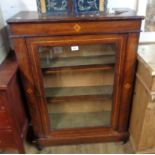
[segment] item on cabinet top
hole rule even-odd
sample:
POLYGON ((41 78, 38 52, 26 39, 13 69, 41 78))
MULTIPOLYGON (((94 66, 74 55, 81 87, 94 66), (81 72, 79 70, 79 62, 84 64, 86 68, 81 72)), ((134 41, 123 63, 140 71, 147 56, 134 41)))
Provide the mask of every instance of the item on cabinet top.
POLYGON ((107 10, 107 0, 37 0, 38 11, 40 15, 48 15, 46 16, 53 15, 68 15, 75 14, 76 16, 83 15, 92 15, 92 16, 96 15, 100 15, 100 13, 105 13, 107 10), (72 12, 73 10, 74 7, 74 13, 72 12))
POLYGON ((74 7, 76 15, 99 15, 101 11, 102 12, 105 12, 107 7, 107 0, 74 0, 74 7))
POLYGON ((37 0, 38 11, 40 14, 41 15, 68 15, 71 11, 72 6, 71 5, 71 0, 37 0))

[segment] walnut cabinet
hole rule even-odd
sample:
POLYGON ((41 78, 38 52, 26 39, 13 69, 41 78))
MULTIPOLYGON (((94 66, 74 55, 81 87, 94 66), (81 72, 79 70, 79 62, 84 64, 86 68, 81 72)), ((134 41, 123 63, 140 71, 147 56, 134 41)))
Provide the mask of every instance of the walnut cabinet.
POLYGON ((105 141, 126 141, 128 138, 128 123, 131 104, 131 100, 136 63, 137 49, 142 17, 136 16, 134 12, 127 11, 123 14, 115 15, 106 15, 98 17, 39 17, 37 13, 33 12, 21 12, 9 20, 8 19, 10 37, 11 37, 13 49, 15 50, 19 65, 28 102, 35 134, 39 143, 43 145, 71 144, 76 143, 104 142, 105 141))

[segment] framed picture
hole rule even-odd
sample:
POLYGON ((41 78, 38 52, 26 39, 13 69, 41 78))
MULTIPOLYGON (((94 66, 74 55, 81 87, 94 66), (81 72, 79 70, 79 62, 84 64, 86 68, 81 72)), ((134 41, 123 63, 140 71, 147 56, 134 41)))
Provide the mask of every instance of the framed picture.
POLYGON ((40 14, 51 15, 64 15, 70 13, 71 9, 70 2, 72 0, 37 0, 37 2, 38 10, 40 14))
POLYGON ((99 13, 99 0, 74 0, 74 4, 75 8, 74 6, 75 12, 77 15, 86 14, 95 13, 93 14, 99 13))
POLYGON ((74 0, 74 7, 76 15, 88 14, 92 14, 96 15, 94 14, 98 15, 101 11, 102 12, 106 11, 107 5, 107 0, 74 0))

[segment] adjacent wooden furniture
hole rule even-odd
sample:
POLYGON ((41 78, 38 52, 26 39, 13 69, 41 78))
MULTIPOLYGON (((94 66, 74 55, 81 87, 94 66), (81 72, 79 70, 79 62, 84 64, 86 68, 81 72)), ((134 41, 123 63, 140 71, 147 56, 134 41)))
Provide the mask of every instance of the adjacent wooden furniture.
POLYGON ((155 44, 143 44, 145 45, 140 45, 139 50, 139 54, 138 59, 139 61, 137 75, 136 83, 135 92, 133 103, 132 113, 130 126, 131 142, 133 144, 134 148, 137 153, 155 153, 155 122, 155 72, 155 60, 154 62, 155 54, 155 44))
POLYGON ((0 148, 1 150, 6 149, 17 149, 20 153, 24 153, 24 140, 26 132, 28 126, 28 122, 25 113, 23 106, 23 101, 22 101, 18 78, 17 74, 18 70, 18 66, 16 60, 12 57, 8 57, 2 65, 0 65, 0 148))
POLYGON ((21 12, 8 21, 11 39, 13 47, 16 52, 25 90, 29 103, 34 131, 38 139, 39 144, 46 145, 68 144, 79 143, 85 143, 111 141, 126 141, 128 138, 128 125, 131 103, 131 98, 136 64, 137 48, 142 18, 144 17, 136 16, 135 12, 129 11, 118 15, 111 15, 109 14, 98 17, 76 17, 72 16, 54 17, 39 17, 36 12, 21 12))

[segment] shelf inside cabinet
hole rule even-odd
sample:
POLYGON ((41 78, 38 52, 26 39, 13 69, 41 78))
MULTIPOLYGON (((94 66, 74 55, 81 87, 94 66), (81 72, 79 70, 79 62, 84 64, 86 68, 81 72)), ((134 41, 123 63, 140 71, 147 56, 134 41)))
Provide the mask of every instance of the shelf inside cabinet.
POLYGON ((78 72, 82 72, 80 73, 84 72, 97 71, 106 71, 113 70, 114 68, 114 64, 110 64, 112 65, 102 65, 104 66, 100 65, 96 65, 82 66, 77 66, 67 67, 51 68, 47 68, 42 70, 43 72, 43 74, 53 74, 60 73, 64 73, 73 72, 71 73, 76 72, 74 73, 78 72))
POLYGON ((101 112, 97 112, 79 113, 49 113, 49 115, 51 123, 51 128, 55 130, 67 129, 76 128, 93 127, 110 127, 111 117, 111 112, 109 111, 103 111, 101 112))
POLYGON ((54 102, 59 101, 75 99, 80 100, 85 98, 88 97, 90 97, 86 99, 111 99, 112 97, 113 87, 111 85, 108 85, 104 86, 89 86, 73 87, 64 87, 58 88, 60 87, 50 88, 45 88, 45 94, 48 101, 50 101, 50 100, 54 102))
POLYGON ((74 57, 60 58, 50 59, 46 59, 44 58, 40 59, 41 63, 41 68, 44 69, 51 68, 70 67, 81 66, 98 65, 110 65, 115 64, 115 56, 113 55, 106 55, 104 56, 96 56, 74 57))

